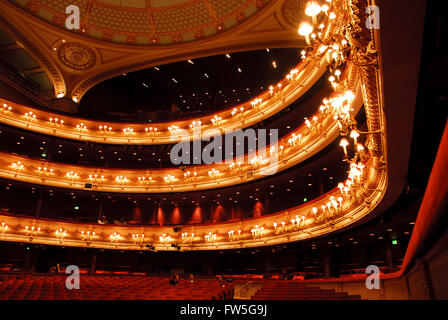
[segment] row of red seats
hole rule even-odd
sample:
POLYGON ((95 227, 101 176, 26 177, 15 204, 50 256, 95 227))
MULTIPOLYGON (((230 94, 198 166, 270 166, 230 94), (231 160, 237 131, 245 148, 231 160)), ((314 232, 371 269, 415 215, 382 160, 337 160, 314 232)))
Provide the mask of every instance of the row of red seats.
POLYGON ((222 287, 217 280, 197 280, 192 283, 182 280, 178 286, 169 286, 169 278, 164 278, 140 276, 104 276, 82 275, 80 279, 80 289, 69 290, 65 287, 66 275, 0 274, 0 300, 21 300, 25 299, 36 300, 118 300, 194 300, 233 299, 233 286, 222 287))
POLYGON ((358 295, 349 295, 345 292, 336 292, 332 289, 322 289, 318 287, 310 287, 298 282, 286 280, 287 281, 264 281, 264 286, 259 290, 256 293, 252 298, 254 300, 359 300, 362 298, 358 295))

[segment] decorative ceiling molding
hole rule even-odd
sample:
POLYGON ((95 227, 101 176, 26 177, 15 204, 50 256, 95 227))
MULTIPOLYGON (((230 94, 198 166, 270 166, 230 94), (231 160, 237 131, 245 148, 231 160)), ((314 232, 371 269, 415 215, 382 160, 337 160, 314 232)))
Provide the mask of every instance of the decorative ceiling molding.
POLYGON ((2 14, 0 14, 0 27, 8 31, 10 36, 31 56, 41 65, 42 69, 44 69, 47 76, 52 83, 55 93, 56 97, 60 92, 65 94, 66 90, 66 84, 64 80, 63 75, 53 62, 49 56, 46 50, 41 50, 41 42, 37 46, 34 41, 22 32, 20 27, 18 28, 14 25, 2 14))
MULTIPOLYGON (((36 59, 46 67, 55 88, 55 97, 61 94, 63 84, 65 97, 72 98, 79 102, 87 91, 95 85, 105 80, 124 73, 182 60, 241 51, 260 49, 271 47, 305 47, 305 41, 299 38, 296 29, 283 22, 281 15, 281 6, 284 1, 278 0, 266 1, 262 0, 232 1, 243 6, 253 6, 255 11, 250 15, 244 11, 232 11, 232 15, 240 21, 233 27, 226 29, 209 36, 205 31, 203 36, 199 35, 197 40, 188 42, 173 42, 168 45, 161 45, 159 41, 146 46, 130 45, 125 41, 123 44, 87 37, 81 33, 68 31, 55 25, 54 20, 50 23, 45 23, 29 11, 38 12, 42 1, 26 1, 27 9, 15 5, 10 1, 0 1, 1 16, 11 33, 23 39, 21 43, 31 51, 38 53, 41 59, 36 59), (58 57, 58 50, 63 41, 90 48, 93 52, 96 59, 94 65, 83 70, 75 70, 67 67, 58 57)), ((101 2, 93 1, 91 11, 101 2)), ((159 12, 159 8, 150 8, 151 13, 159 12)), ((127 8, 124 10, 133 12, 139 8, 127 8)), ((205 1, 188 1, 192 5, 205 1)), ((230 5, 228 1, 218 1, 223 5, 230 5)), ((214 1, 208 0, 204 2, 212 5, 214 1)), ((66 0, 53 0, 59 3, 66 0)), ((91 23, 92 16, 87 16, 91 23)))

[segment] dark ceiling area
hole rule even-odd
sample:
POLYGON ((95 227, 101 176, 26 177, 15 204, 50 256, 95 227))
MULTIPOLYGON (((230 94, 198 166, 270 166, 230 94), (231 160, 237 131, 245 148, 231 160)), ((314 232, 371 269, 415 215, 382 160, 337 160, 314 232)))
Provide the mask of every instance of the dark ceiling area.
POLYGON ((270 49, 261 50, 232 53, 172 63, 121 75, 103 82, 90 89, 81 100, 78 115, 82 117, 105 120, 146 122, 151 121, 170 121, 191 116, 192 117, 218 111, 249 100, 280 80, 300 62, 300 48, 290 48, 270 49))

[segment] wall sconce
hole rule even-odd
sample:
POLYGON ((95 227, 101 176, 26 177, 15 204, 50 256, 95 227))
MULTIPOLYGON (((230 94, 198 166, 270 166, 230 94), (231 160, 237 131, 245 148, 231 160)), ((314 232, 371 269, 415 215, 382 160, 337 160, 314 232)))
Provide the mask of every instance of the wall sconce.
POLYGON ((57 118, 49 118, 50 125, 51 124, 53 124, 58 126, 62 126, 64 122, 65 121, 57 118))
POLYGON ((222 117, 218 117, 216 114, 211 120, 212 124, 215 125, 220 125, 222 122, 222 117))
POLYGON ((95 232, 87 231, 81 231, 81 235, 84 241, 90 241, 95 238, 96 233, 95 232))
POLYGON ((11 164, 11 168, 15 171, 19 171, 19 172, 23 170, 24 170, 24 166, 20 161, 16 161, 18 162, 15 162, 11 164))
POLYGON ((138 179, 139 183, 147 185, 152 183, 153 182, 153 178, 151 177, 138 177, 138 179))
POLYGON ((40 233, 41 228, 40 227, 30 226, 32 227, 26 226, 25 228, 25 232, 27 233, 35 236, 39 231, 40 233))
POLYGON ((208 234, 204 236, 206 241, 207 242, 211 242, 216 241, 217 237, 217 235, 211 232, 208 233, 208 234))
POLYGON ((148 127, 150 128, 145 128, 145 132, 148 134, 150 134, 154 135, 158 130, 157 128, 153 127, 148 127))
POLYGON ((62 243, 63 239, 67 236, 67 232, 62 228, 58 228, 60 229, 57 229, 55 233, 57 238, 59 238, 61 243, 62 243))
POLYGON ((25 113, 24 116, 28 121, 31 121, 36 120, 36 114, 34 114, 34 113, 30 111, 30 112, 25 113))
POLYGON ((25 228, 24 232, 31 237, 30 238, 29 240, 32 241, 35 236, 39 233, 40 233, 41 229, 42 228, 34 226, 28 227, 30 226, 25 226, 25 228))
POLYGON ((134 243, 139 244, 144 244, 145 239, 145 235, 143 234, 132 234, 132 239, 134 243))
POLYGON ((182 240, 184 242, 191 241, 195 240, 194 239, 195 234, 193 233, 189 234, 186 232, 181 234, 182 240))
POLYGON ((189 126, 191 129, 196 128, 201 126, 202 122, 200 121, 193 121, 189 126))
POLYGON ((109 127, 105 125, 100 125, 99 127, 99 131, 106 134, 111 132, 112 131, 112 127, 110 125, 109 127))
POLYGON ((130 135, 134 133, 134 129, 129 127, 128 127, 124 129, 123 128, 123 133, 126 135, 130 135))
POLYGON ((163 177, 163 178, 166 184, 167 183, 171 183, 176 181, 177 180, 173 175, 169 174, 167 176, 163 177))
POLYGON ((88 180, 91 181, 98 182, 102 182, 106 180, 104 176, 104 175, 93 174, 89 174, 88 180))
POLYGON ((129 182, 128 178, 124 176, 118 176, 115 178, 115 182, 119 184, 123 185, 128 182, 129 182))
POLYGON ((2 108, 0 109, 3 113, 7 113, 11 111, 12 109, 12 107, 7 105, 8 104, 3 104, 2 108))
POLYGON ((52 169, 50 169, 46 167, 38 167, 37 171, 36 169, 37 174, 49 176, 54 175, 54 170, 52 169))
POLYGON ((166 234, 163 234, 163 235, 159 237, 159 241, 162 243, 166 243, 172 241, 173 239, 172 237, 166 234))
POLYGON ((118 233, 115 232, 109 236, 110 241, 113 243, 115 243, 122 239, 121 235, 118 233))
POLYGON ((253 109, 254 108, 260 105, 261 105, 261 104, 263 100, 260 98, 256 98, 255 100, 251 101, 251 105, 253 109))
POLYGON ((76 130, 83 132, 87 131, 87 127, 82 123, 76 125, 76 130))
POLYGON ((232 170, 237 169, 239 172, 241 169, 241 164, 243 164, 239 161, 235 163, 233 162, 229 165, 229 169, 232 170))
POLYGON ((262 236, 264 232, 264 227, 260 227, 257 225, 256 224, 255 228, 251 229, 251 231, 253 238, 256 238, 258 236, 262 236))
POLYGON ((217 177, 220 173, 220 171, 214 168, 211 168, 213 169, 209 171, 208 174, 211 177, 217 177))
POLYGON ((72 171, 66 173, 66 177, 72 180, 74 180, 78 178, 78 174, 76 172, 72 171))
POLYGON ((3 234, 7 232, 9 228, 8 225, 4 222, 2 222, 0 226, 0 233, 3 234))
POLYGON ((239 107, 241 108, 234 108, 231 113, 232 117, 233 116, 239 115, 237 116, 242 117, 244 112, 244 107, 239 107))

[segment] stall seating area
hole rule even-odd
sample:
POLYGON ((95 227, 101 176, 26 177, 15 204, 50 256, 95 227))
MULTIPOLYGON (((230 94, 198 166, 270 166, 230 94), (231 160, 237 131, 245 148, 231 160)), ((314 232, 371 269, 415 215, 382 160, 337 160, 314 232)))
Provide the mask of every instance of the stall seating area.
POLYGON ((291 280, 283 280, 277 281, 263 281, 264 283, 263 287, 255 293, 256 294, 250 298, 253 300, 359 300, 362 298, 358 295, 349 295, 345 292, 336 292, 333 290, 321 289, 318 287, 311 287, 297 281, 291 280))
POLYGON ((22 274, 0 273, 0 300, 228 300, 233 298, 233 284, 228 284, 223 288, 217 280, 196 280, 192 283, 181 279, 178 286, 169 285, 169 277, 129 276, 95 275, 80 275, 80 289, 67 290, 65 283, 67 276, 62 274, 22 274))

